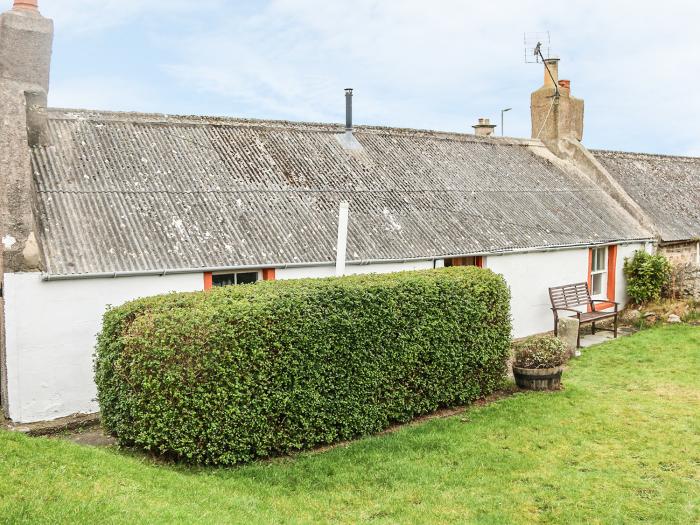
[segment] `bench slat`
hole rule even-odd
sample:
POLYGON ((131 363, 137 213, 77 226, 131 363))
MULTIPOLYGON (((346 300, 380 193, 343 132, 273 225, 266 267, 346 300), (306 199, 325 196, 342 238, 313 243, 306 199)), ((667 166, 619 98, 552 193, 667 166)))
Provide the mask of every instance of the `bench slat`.
POLYGON ((570 308, 587 305, 591 304, 591 298, 588 289, 588 284, 585 282, 571 284, 549 288, 549 292, 552 305, 555 308, 570 308))

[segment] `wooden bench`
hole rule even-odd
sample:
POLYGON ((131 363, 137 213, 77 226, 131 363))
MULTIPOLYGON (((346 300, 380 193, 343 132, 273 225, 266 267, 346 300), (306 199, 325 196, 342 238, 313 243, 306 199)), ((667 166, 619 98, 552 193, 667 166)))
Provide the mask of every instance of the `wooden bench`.
POLYGON ((577 337, 577 347, 580 347, 580 328, 583 323, 592 323, 592 333, 595 334, 596 330, 596 322, 605 319, 614 318, 614 326, 613 330, 598 328, 600 330, 606 330, 613 331, 615 339, 617 337, 618 319, 618 303, 606 300, 596 300, 591 298, 587 282, 583 282, 548 288, 554 319, 554 334, 557 335, 558 329, 559 311, 564 310, 573 312, 577 315, 568 317, 577 318, 579 322, 579 329, 577 337), (614 305, 614 312, 608 312, 596 311, 595 303, 606 303, 610 305, 614 305), (584 306, 587 307, 589 311, 581 312, 575 308, 584 306))

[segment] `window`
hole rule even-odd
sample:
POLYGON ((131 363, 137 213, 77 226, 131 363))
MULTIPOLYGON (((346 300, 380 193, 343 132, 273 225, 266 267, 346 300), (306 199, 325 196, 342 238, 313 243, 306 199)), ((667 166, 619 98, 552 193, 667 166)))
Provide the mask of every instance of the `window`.
POLYGON ((239 272, 237 273, 213 274, 212 277, 212 286, 222 286, 246 284, 255 283, 258 279, 258 272, 239 272))
POLYGON ((602 310, 614 306, 616 291, 617 245, 611 245, 606 247, 595 248, 589 249, 589 262, 588 283, 592 298, 611 302, 604 302, 596 303, 595 310, 602 310))
POLYGON ((480 256, 470 256, 468 257, 448 258, 444 259, 444 267, 461 266, 472 266, 483 267, 483 258, 480 256))
POLYGON ((204 280, 204 290, 208 290, 215 286, 223 286, 256 283, 259 279, 266 280, 276 280, 276 274, 275 268, 262 268, 261 271, 224 272, 218 273, 206 272, 203 274, 204 280))
POLYGON ((598 248, 592 249, 591 262, 591 296, 601 296, 605 294, 607 290, 607 276, 608 272, 607 263, 607 247, 598 248))

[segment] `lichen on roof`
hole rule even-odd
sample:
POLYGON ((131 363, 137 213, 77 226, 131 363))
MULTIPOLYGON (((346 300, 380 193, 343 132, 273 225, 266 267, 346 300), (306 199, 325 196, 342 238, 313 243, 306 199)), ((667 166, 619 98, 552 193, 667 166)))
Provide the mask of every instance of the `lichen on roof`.
POLYGON ((597 150, 592 153, 653 221, 656 227, 661 233, 662 240, 668 242, 688 240, 700 238, 700 158, 639 153, 597 150))
POLYGON ((51 276, 119 272, 279 265, 301 263, 332 263, 335 259, 338 202, 350 201, 350 222, 347 253, 350 261, 391 260, 500 252, 520 249, 597 243, 645 238, 648 234, 605 193, 586 178, 560 168, 532 150, 545 147, 538 141, 484 137, 456 133, 359 126, 353 131, 362 151, 346 150, 335 136, 345 131, 340 125, 207 117, 191 117, 71 110, 49 111, 50 146, 35 149, 32 155, 46 270, 51 276))

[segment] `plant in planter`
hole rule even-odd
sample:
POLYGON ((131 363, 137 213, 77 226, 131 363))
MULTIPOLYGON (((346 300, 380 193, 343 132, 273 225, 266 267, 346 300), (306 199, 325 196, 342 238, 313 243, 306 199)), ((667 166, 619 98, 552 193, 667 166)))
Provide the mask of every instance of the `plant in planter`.
POLYGON ((513 372, 517 386, 521 388, 536 390, 550 390, 559 388, 560 384, 563 365, 567 361, 568 353, 566 345, 561 339, 550 335, 529 337, 520 341, 513 342, 513 372))

